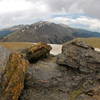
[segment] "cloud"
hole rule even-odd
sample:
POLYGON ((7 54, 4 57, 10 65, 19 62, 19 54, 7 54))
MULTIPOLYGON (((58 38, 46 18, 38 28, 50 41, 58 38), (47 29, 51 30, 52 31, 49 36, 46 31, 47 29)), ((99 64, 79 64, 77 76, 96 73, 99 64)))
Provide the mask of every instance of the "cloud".
MULTIPOLYGON (((51 10, 53 12, 57 12, 55 13, 59 12, 74 13, 86 13, 88 15, 93 16, 97 18, 100 18, 100 13, 98 13, 100 8, 100 0, 39 0, 36 2, 42 2, 47 5, 48 5, 48 6, 51 10)), ((27 0, 34 3, 36 0, 27 0)))
POLYGON ((8 13, 20 11, 27 10, 28 9, 32 9, 32 5, 33 6, 30 2, 26 2, 25 0, 20 0, 20 3, 19 0, 3 0, 1 1, 0 2, 0 14, 4 13, 8 13))
POLYGON ((100 15, 99 10, 100 8, 99 3, 100 5, 100 0, 66 0, 0 0, 0 28, 7 27, 14 25, 23 24, 30 24, 36 22, 34 21, 45 20, 49 20, 51 19, 55 21, 61 21, 61 22, 69 25, 75 27, 81 27, 87 29, 87 27, 91 30, 97 31, 100 30, 100 15), (89 17, 87 16, 92 16, 95 18, 89 17), (52 16, 55 16, 53 19, 52 16), (85 17, 82 16, 85 15, 85 17), (65 18, 64 16, 65 14, 65 18))
POLYGON ((65 16, 64 17, 62 16, 63 17, 59 16, 61 17, 56 17, 48 19, 48 21, 52 22, 65 24, 76 28, 80 28, 94 31, 100 32, 100 20, 98 19, 85 16, 81 16, 76 18, 72 17, 73 18, 65 16))
POLYGON ((42 19, 43 17, 47 17, 45 16, 50 14, 48 13, 50 13, 48 8, 47 5, 46 5, 41 2, 35 2, 34 4, 26 0, 2 0, 0 3, 0 24, 1 28, 5 27, 9 27, 13 25, 20 24, 26 24, 30 23, 29 24, 34 22, 35 21, 36 21, 41 18, 42 19))

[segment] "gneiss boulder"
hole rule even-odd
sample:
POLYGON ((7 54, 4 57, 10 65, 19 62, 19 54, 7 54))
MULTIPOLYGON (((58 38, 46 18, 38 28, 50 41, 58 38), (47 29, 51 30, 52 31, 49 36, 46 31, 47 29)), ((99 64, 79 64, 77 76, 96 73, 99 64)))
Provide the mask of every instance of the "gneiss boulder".
POLYGON ((22 54, 16 53, 12 53, 9 58, 8 62, 6 66, 5 71, 2 76, 2 79, 0 83, 0 100, 18 100, 19 97, 23 88, 24 88, 24 84, 25 72, 27 71, 28 65, 28 61, 24 59, 21 55, 22 54))
POLYGON ((33 62, 40 59, 41 58, 47 57, 48 56, 51 49, 52 49, 50 45, 48 45, 45 43, 40 42, 36 44, 35 44, 29 48, 25 51, 26 57, 30 62, 33 62))
POLYGON ((62 48, 62 54, 58 55, 57 59, 57 63, 61 65, 63 65, 67 67, 74 68, 72 69, 77 69, 81 72, 88 73, 96 72, 100 72, 100 53, 95 51, 94 48, 83 42, 78 40, 75 40, 64 44, 62 48))

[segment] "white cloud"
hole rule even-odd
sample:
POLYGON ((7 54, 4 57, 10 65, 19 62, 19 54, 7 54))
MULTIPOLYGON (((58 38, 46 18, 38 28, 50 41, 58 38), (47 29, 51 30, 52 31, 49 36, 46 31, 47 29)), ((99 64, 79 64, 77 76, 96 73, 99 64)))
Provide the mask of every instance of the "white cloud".
POLYGON ((9 27, 13 25, 20 24, 24 24, 33 23, 35 19, 37 19, 47 16, 45 15, 49 15, 50 12, 48 6, 44 3, 40 1, 39 2, 35 2, 33 3, 27 0, 4 0, 0 1, 0 26, 1 26, 0 28, 7 27, 9 27))
POLYGON ((61 23, 71 26, 79 28, 81 28, 94 31, 100 32, 100 20, 98 19, 93 18, 84 16, 82 16, 78 18, 70 18, 66 16, 67 17, 57 17, 48 19, 48 21, 49 21, 57 23, 61 23))
POLYGON ((48 8, 46 4, 40 1, 39 2, 31 3, 30 1, 26 0, 4 0, 0 1, 0 14, 9 13, 18 13, 22 11, 27 11, 28 10, 32 11, 33 9, 33 12, 47 12, 48 10, 48 8))
POLYGON ((29 9, 31 9, 33 5, 32 4, 31 2, 24 0, 2 0, 0 3, 0 14, 5 13, 9 13, 14 12, 21 11, 29 9))
POLYGON ((71 13, 76 13, 80 14, 81 13, 83 14, 94 15, 97 18, 86 17, 84 16, 80 17, 75 18, 77 19, 72 18, 65 16, 67 17, 58 17, 46 19, 48 20, 56 22, 59 22, 70 25, 71 26, 80 27, 82 28, 91 30, 96 31, 100 31, 100 19, 95 19, 98 18, 100 18, 99 7, 100 9, 99 3, 100 5, 100 0, 67 0, 0 0, 0 28, 5 27, 7 27, 18 24, 28 24, 32 23, 36 21, 44 18, 44 19, 55 14, 57 14, 56 15, 60 13, 61 15, 71 13))

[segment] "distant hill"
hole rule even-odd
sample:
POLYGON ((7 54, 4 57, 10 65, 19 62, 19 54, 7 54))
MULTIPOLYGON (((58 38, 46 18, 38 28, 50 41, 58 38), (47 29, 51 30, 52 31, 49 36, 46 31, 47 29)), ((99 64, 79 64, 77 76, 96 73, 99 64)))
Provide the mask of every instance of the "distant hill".
POLYGON ((29 25, 22 26, 18 28, 15 30, 13 31, 15 32, 10 32, 12 33, 8 35, 3 37, 4 38, 0 39, 0 41, 7 42, 38 42, 43 41, 41 42, 51 43, 60 44, 73 39, 79 37, 85 37, 83 38, 92 37, 100 37, 100 33, 94 32, 89 31, 85 30, 72 28, 66 25, 62 24, 58 24, 52 23, 45 21, 41 22, 43 21, 39 22, 29 25))
POLYGON ((16 25, 18 26, 9 27, 11 28, 1 29, 0 32, 0 38, 2 38, 18 30, 24 26, 25 25, 16 25))
POLYGON ((100 33, 96 32, 92 32, 87 30, 81 29, 76 29, 76 32, 72 34, 76 37, 86 37, 84 38, 93 37, 100 37, 100 33))
POLYGON ((1 38, 15 31, 7 30, 0 30, 0 38, 1 38))

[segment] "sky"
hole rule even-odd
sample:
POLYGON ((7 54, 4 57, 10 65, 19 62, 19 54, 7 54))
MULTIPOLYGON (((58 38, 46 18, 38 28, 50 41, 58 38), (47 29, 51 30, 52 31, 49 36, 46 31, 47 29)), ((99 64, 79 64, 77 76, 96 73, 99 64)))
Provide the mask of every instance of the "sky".
POLYGON ((66 24, 73 27, 81 28, 89 30, 94 31, 100 32, 100 0, 0 0, 0 28, 4 28, 9 27, 14 25, 25 24, 31 24, 37 21, 44 20, 53 22, 57 23, 61 23, 66 24))

